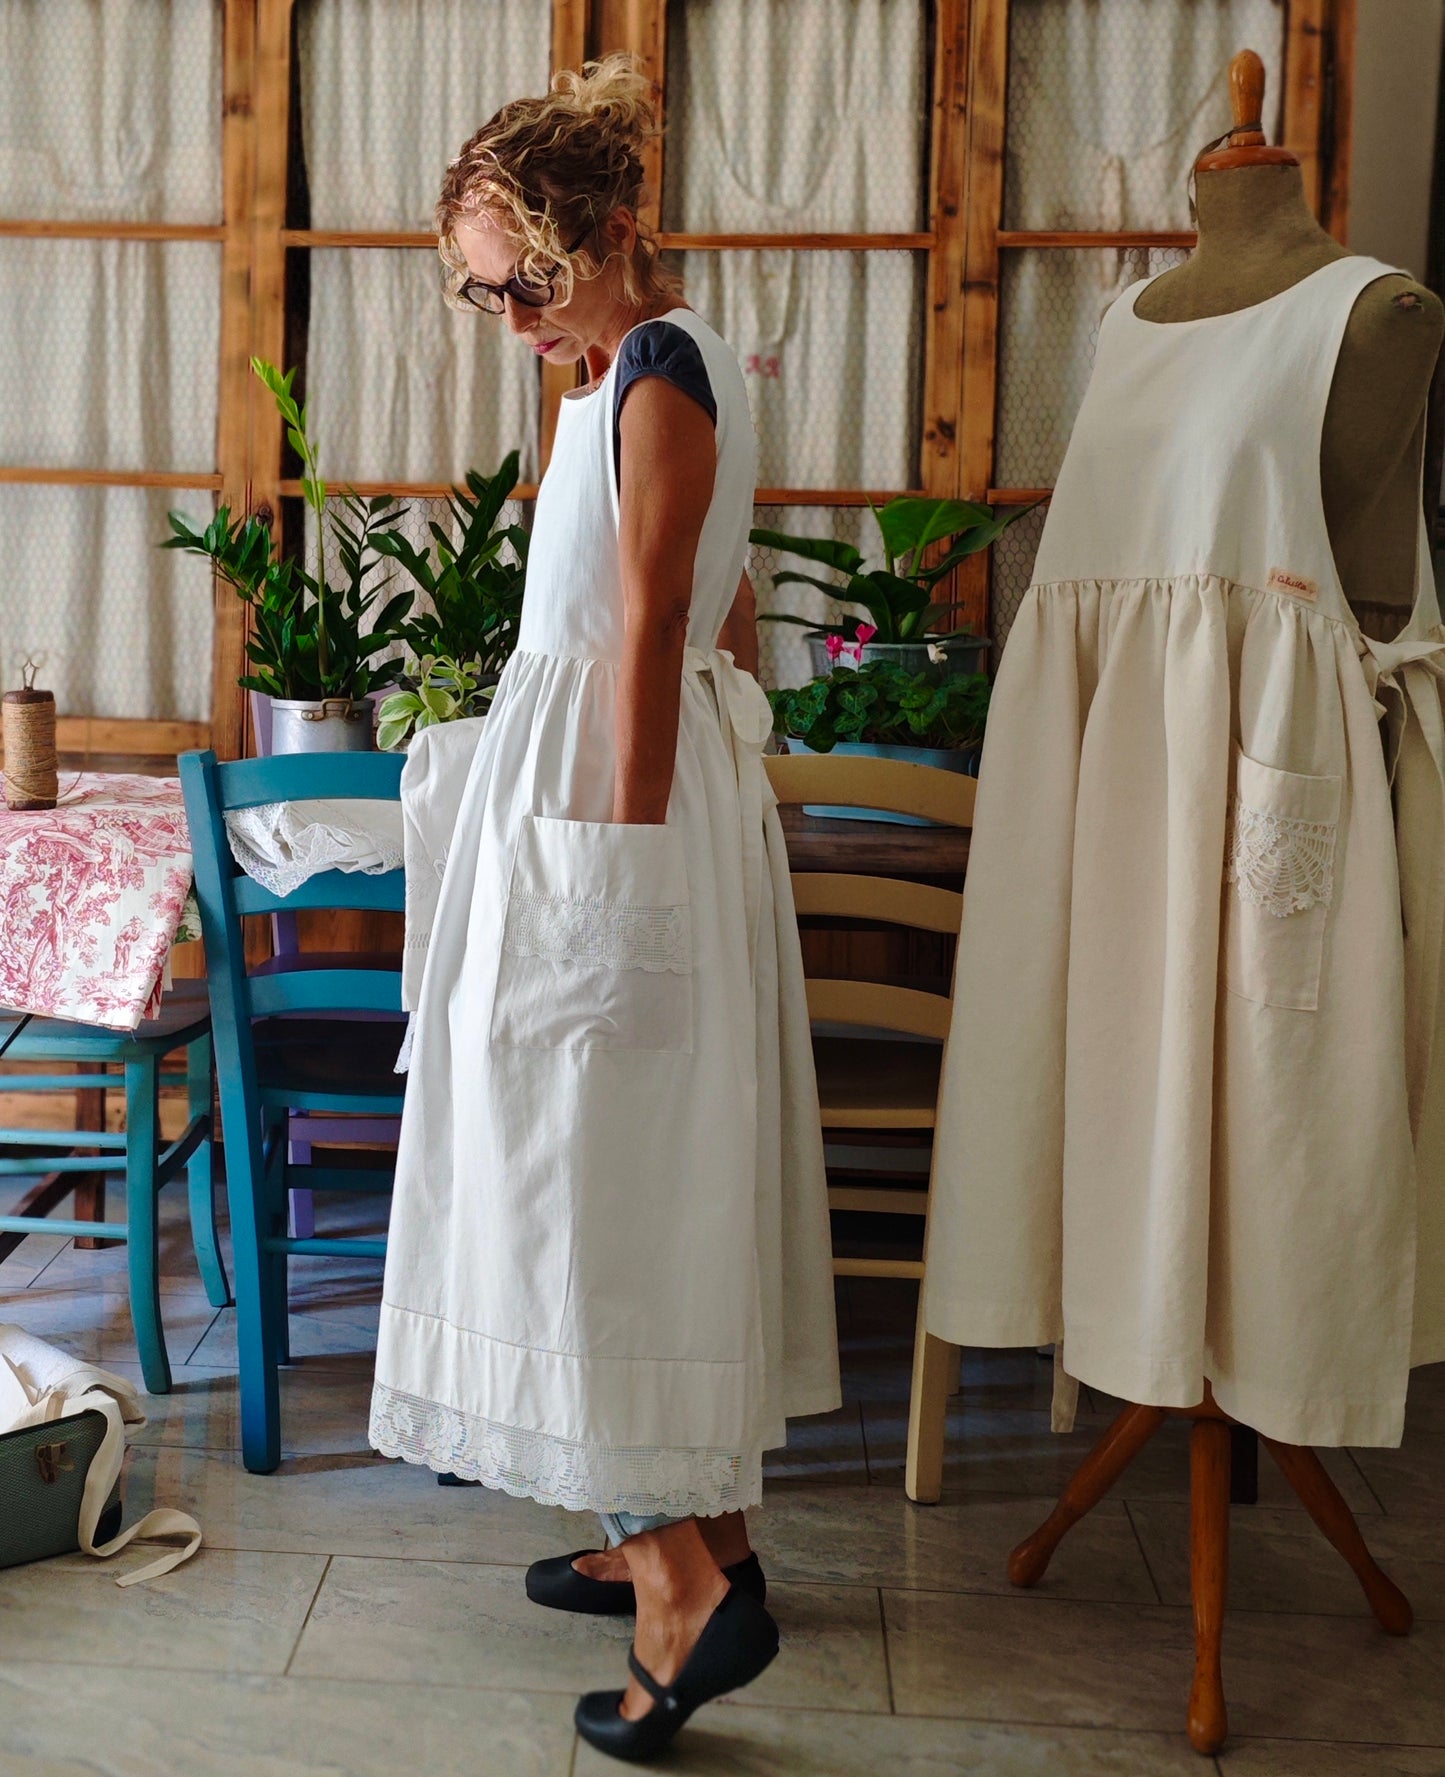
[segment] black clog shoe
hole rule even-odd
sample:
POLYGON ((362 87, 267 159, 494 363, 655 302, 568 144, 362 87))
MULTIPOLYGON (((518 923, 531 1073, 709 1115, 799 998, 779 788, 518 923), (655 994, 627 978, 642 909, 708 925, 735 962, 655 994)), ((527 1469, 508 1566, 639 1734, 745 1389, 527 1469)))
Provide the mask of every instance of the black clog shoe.
MULTIPOLYGON (((602 1581, 579 1572, 572 1564, 584 1555, 598 1551, 584 1550, 535 1562, 528 1568, 525 1582, 528 1599, 541 1606, 581 1614, 605 1616, 635 1615, 636 1599, 632 1581, 602 1581)), ((751 1552, 745 1559, 722 1569, 729 1582, 761 1605, 766 1601, 766 1580, 756 1554, 751 1552)))
POLYGON ((579 1734, 600 1752, 627 1762, 640 1762, 661 1753, 700 1706, 751 1682, 767 1668, 779 1650, 778 1626, 763 1606, 737 1586, 732 1587, 712 1614, 681 1670, 670 1685, 661 1685, 629 1650, 629 1669, 653 1699, 652 1710, 635 1722, 619 1715, 623 1691, 592 1692, 580 1698, 573 1718, 579 1734))

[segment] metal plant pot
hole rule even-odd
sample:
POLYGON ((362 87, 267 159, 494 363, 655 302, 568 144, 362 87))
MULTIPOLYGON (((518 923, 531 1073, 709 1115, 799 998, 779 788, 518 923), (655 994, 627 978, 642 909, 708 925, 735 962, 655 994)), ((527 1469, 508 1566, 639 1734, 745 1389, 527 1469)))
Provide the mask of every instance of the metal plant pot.
MULTIPOLYGON (((978 774, 983 745, 954 749, 938 749, 886 743, 839 742, 831 750, 831 754, 887 758, 973 776, 978 774)), ((831 818, 865 820, 920 827, 936 827, 941 824, 922 817, 884 810, 848 806, 804 805, 805 814, 831 818)), ((787 744, 790 750, 814 752, 800 740, 790 739, 787 744)))
POLYGON ((355 752, 374 750, 374 705, 371 699, 328 698, 323 700, 292 700, 272 699, 271 753, 276 754, 355 752))
MULTIPOLYGON (((986 637, 963 636, 939 643, 918 642, 886 643, 871 641, 862 645, 860 665, 878 661, 887 661, 908 672, 919 673, 940 667, 950 676, 981 671, 990 645, 986 637), (941 662, 933 658, 930 648, 941 649, 945 658, 941 662)), ((825 637, 809 635, 807 639, 815 676, 824 677, 832 671, 834 663, 828 658, 825 637)), ((844 664, 850 664, 855 660, 851 643, 844 657, 844 664)))

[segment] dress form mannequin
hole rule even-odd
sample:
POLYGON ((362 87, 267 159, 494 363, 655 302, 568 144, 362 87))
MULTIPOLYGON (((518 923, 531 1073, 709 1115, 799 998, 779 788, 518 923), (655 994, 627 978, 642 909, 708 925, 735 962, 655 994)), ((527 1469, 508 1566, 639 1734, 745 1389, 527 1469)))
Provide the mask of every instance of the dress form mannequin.
MULTIPOLYGON (((1362 292, 1347 323, 1324 422, 1321 467, 1327 527, 1346 595, 1367 635, 1390 640, 1408 616, 1414 594, 1420 466, 1428 393, 1445 326, 1445 308, 1434 294, 1405 275, 1382 278, 1362 292)), ((1261 132, 1238 126, 1261 115, 1263 68, 1254 52, 1242 52, 1230 69, 1236 122, 1228 147, 1202 156, 1197 166, 1198 245, 1188 261, 1158 278, 1140 298, 1137 313, 1146 320, 1165 324, 1233 312, 1271 298, 1347 252, 1318 224, 1305 199, 1299 163, 1286 149, 1264 147, 1261 132)))
MULTIPOLYGON (((1344 591, 1392 635, 1399 630, 1413 600, 1419 521, 1419 449, 1425 399, 1445 316, 1435 298, 1401 275, 1368 285, 1349 318, 1323 422, 1321 468, 1326 520, 1344 591)), ((1247 52, 1230 67, 1237 126, 1230 146, 1198 162, 1200 243, 1189 262, 1153 281, 1137 300, 1138 319, 1163 326, 1245 310, 1285 291, 1346 254, 1309 214, 1295 156, 1267 145, 1249 121, 1258 118, 1264 78, 1258 58, 1247 52)), ((1177 1409, 1143 1404, 1126 1405, 1080 1466, 1048 1520, 1011 1553, 1008 1575, 1018 1587, 1038 1584, 1065 1533, 1099 1501, 1165 1421, 1176 1414, 1190 1419, 1190 1556, 1196 1656, 1187 1720, 1190 1739, 1200 1753, 1217 1753, 1228 1731, 1220 1651, 1228 1566, 1229 1505, 1234 1424, 1218 1406, 1207 1383, 1198 1406, 1177 1409)), ((1409 1602, 1372 1559, 1347 1504, 1313 1449, 1261 1440, 1316 1525, 1354 1571, 1377 1622, 1389 1634, 1405 1635, 1413 1623, 1409 1602)))

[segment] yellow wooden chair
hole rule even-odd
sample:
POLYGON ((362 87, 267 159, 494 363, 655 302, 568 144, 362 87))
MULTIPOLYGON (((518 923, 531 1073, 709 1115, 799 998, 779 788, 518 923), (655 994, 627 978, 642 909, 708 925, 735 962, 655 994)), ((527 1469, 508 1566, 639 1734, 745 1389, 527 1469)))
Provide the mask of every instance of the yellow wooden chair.
MULTIPOLYGON (((952 1022, 952 995, 891 983, 809 976, 808 984, 823 1131, 930 1131, 934 1127, 942 1049, 952 1022), (816 1031, 816 1026, 840 1026, 891 1034, 874 1039, 816 1031)), ((902 761, 872 757, 804 754, 769 756, 765 763, 779 803, 877 808, 963 828, 972 826, 977 780, 963 775, 902 761)), ((858 920, 951 935, 958 932, 964 897, 956 891, 896 878, 823 871, 792 873, 797 914, 858 920)), ((956 1349, 925 1333, 920 1316, 915 1341, 904 1486, 911 1499, 933 1503, 941 1492, 946 1401, 956 1374, 956 1349)), ((830 1207, 843 1211, 927 1216, 929 1190, 882 1186, 830 1186, 830 1207)), ((924 1260, 834 1257, 834 1273, 840 1276, 924 1278, 924 1260)))

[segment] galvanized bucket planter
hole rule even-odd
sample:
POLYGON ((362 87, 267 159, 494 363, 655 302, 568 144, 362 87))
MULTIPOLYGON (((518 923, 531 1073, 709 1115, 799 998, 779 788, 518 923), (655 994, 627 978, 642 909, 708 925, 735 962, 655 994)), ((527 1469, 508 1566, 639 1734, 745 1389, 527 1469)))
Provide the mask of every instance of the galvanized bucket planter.
MULTIPOLYGON (((981 671, 990 645, 986 637, 964 636, 941 642, 884 643, 873 641, 862 644, 861 659, 856 657, 853 644, 848 644, 841 664, 850 665, 886 661, 908 672, 917 673, 942 666, 949 676, 981 671)), ((815 676, 826 677, 836 664, 828 656, 825 637, 809 635, 807 640, 815 676)))
POLYGON ((317 701, 272 699, 271 753, 278 754, 354 752, 374 750, 374 704, 370 698, 350 699, 337 697, 317 701))

